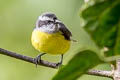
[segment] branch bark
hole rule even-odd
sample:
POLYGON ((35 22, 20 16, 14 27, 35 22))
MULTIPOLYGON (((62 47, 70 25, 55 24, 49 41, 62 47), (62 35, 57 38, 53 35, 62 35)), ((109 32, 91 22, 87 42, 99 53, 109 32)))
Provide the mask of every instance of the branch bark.
POLYGON ((90 70, 86 73, 89 75, 99 76, 104 77, 112 78, 113 73, 111 72, 113 71, 109 71, 97 70, 90 70))
POLYGON ((87 74, 92 75, 105 77, 112 78, 114 80, 120 80, 120 59, 119 59, 117 60, 116 61, 116 66, 112 65, 111 68, 112 68, 111 71, 107 71, 97 70, 89 70, 87 74))
MULTIPOLYGON (((113 67, 111 71, 96 70, 90 70, 86 73, 89 75, 93 75, 98 76, 111 78, 115 80, 120 80, 120 60, 117 60, 116 63, 116 69, 114 68, 113 67)), ((35 58, 29 57, 30 56, 26 56, 13 52, 0 48, 0 54, 5 55, 18 59, 31 63, 35 64, 35 58)), ((42 60, 41 61, 41 62, 37 64, 39 65, 47 67, 56 68, 58 68, 58 65, 55 63, 50 62, 42 60)))
MULTIPOLYGON (((30 57, 26 56, 13 52, 0 48, 0 54, 5 55, 16 58, 17 59, 18 59, 28 62, 35 64, 35 59, 30 57)), ((57 68, 59 66, 55 63, 52 63, 47 61, 41 60, 41 61, 38 65, 49 67, 53 68, 57 68)))
POLYGON ((113 74, 113 79, 116 80, 120 80, 120 59, 116 60, 116 69, 113 70, 114 76, 113 74))

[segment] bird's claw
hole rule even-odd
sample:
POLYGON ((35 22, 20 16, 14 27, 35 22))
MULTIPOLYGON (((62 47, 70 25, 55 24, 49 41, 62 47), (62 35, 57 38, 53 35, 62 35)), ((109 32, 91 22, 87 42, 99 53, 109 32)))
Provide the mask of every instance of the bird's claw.
POLYGON ((41 62, 41 57, 36 56, 38 57, 34 58, 35 64, 37 69, 37 65, 41 62))

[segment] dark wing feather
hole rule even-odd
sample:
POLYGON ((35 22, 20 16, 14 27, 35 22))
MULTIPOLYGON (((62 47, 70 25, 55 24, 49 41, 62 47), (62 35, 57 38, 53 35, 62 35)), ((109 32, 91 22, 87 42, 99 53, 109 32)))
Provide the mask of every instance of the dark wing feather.
POLYGON ((59 27, 59 30, 64 34, 62 35, 66 38, 64 39, 71 40, 70 38, 72 35, 72 34, 66 27, 63 23, 58 23, 59 27))

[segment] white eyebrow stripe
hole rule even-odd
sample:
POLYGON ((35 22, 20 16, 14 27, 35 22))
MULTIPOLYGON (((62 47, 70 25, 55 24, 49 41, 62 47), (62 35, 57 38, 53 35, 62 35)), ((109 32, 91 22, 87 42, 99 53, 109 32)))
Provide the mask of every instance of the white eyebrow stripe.
POLYGON ((48 20, 53 21, 54 21, 54 20, 48 17, 44 16, 45 17, 39 16, 39 18, 38 19, 42 21, 48 20))

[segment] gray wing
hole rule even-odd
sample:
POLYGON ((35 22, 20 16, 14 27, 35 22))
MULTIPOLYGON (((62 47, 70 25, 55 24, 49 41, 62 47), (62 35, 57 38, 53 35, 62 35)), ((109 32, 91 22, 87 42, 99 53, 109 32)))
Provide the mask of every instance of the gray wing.
POLYGON ((64 39, 71 40, 70 38, 72 35, 72 34, 63 23, 58 23, 59 27, 59 30, 64 34, 62 35, 66 38, 64 39))

